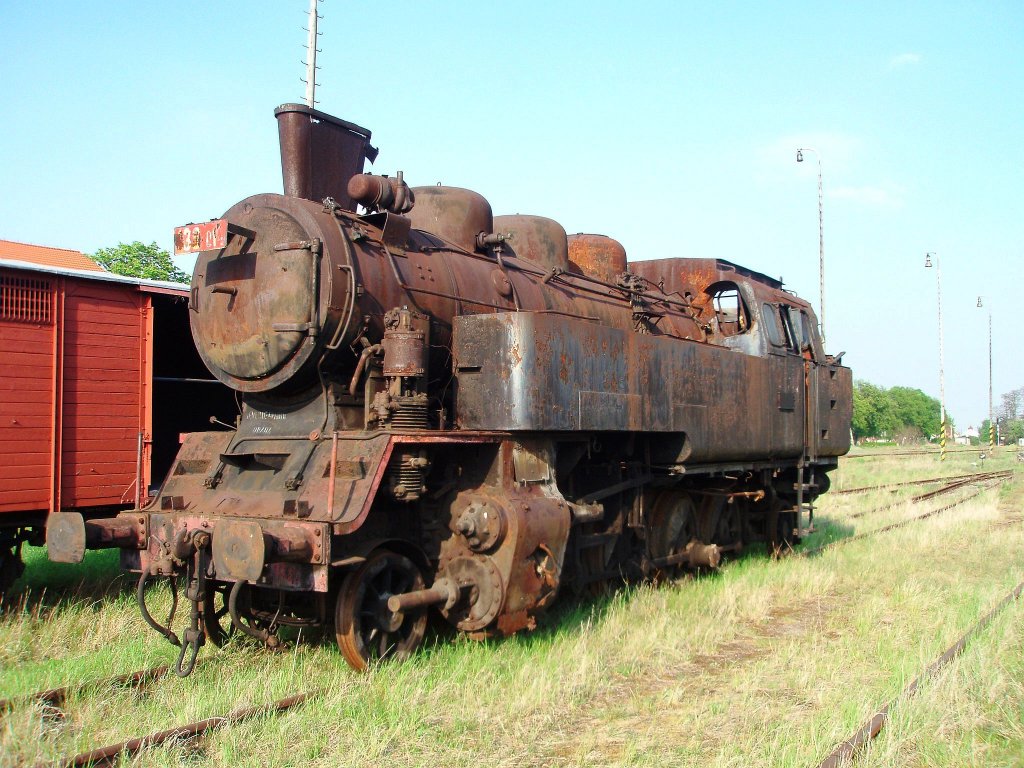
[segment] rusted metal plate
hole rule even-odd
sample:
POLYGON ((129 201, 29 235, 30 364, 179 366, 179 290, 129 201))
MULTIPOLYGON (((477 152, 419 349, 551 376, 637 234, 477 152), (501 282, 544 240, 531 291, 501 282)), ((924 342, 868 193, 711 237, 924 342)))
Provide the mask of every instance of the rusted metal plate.
POLYGON ((294 220, 278 211, 260 208, 251 213, 245 223, 258 232, 254 247, 249 249, 247 240, 234 238, 228 251, 207 253, 197 262, 193 283, 193 326, 209 364, 233 377, 244 380, 258 380, 266 377, 292 359, 307 337, 313 315, 319 305, 315 276, 319 257, 301 245, 306 233, 294 220), (275 250, 281 244, 297 246, 275 250))
POLYGON ((219 219, 197 224, 190 224, 174 228, 174 255, 187 255, 204 251, 219 250, 226 247, 228 236, 228 222, 224 219, 219 219))
POLYGON ((627 271, 627 257, 624 247, 617 241, 612 238, 602 235, 578 233, 568 237, 568 258, 577 269, 584 274, 591 275, 606 282, 613 283, 617 276, 627 271))
MULTIPOLYGON (((456 318, 454 325, 454 352, 459 390, 457 420, 461 428, 521 431, 641 431, 686 433, 694 445, 694 459, 763 457, 772 451, 772 423, 769 417, 768 361, 717 346, 638 334, 547 313, 519 312, 456 318)), ((800 406, 793 412, 798 436, 803 417, 800 406)), ((779 449, 791 450, 786 436, 779 449)), ((795 359, 796 371, 802 373, 802 360, 795 359)))
POLYGON ((491 206, 485 198, 474 191, 453 187, 413 187, 416 203, 409 213, 412 227, 438 236, 447 242, 470 253, 477 250, 476 237, 481 233, 488 234, 493 231, 493 216, 491 206))
POLYGON ((566 271, 570 270, 567 235, 561 225, 552 219, 539 216, 517 214, 494 217, 494 229, 497 233, 510 236, 510 242, 504 247, 517 257, 547 269, 555 269, 566 271))

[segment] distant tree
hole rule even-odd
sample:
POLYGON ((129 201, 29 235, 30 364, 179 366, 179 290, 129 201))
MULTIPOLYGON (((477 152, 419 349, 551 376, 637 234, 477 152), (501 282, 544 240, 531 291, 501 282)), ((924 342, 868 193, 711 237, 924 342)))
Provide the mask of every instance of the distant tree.
MULTIPOLYGON (((880 438, 889 437, 904 443, 930 436, 938 436, 940 432, 940 410, 938 401, 919 390, 905 387, 894 387, 888 390, 865 381, 856 381, 853 390, 853 408, 852 429, 856 441, 868 437, 880 438)), ((947 421, 951 428, 952 419, 947 413, 947 421)))
POLYGON ((920 428, 914 425, 907 424, 897 429, 895 433, 895 440, 900 445, 907 445, 921 442, 924 436, 920 428))
POLYGON ((1024 386, 1010 391, 1001 395, 1001 404, 996 412, 996 416, 999 423, 999 432, 1003 443, 1015 445, 1020 439, 1024 438, 1024 386))
POLYGON ((91 257, 105 269, 116 274, 147 279, 162 280, 181 283, 189 283, 190 276, 176 267, 167 251, 158 247, 155 242, 146 245, 136 240, 129 244, 120 243, 116 246, 97 250, 91 257))
MULTIPOLYGON (((921 435, 928 435, 937 434, 941 431, 939 402, 919 390, 905 387, 893 387, 887 392, 893 403, 895 419, 898 423, 904 426, 914 427, 921 435)), ((952 418, 947 414, 947 421, 951 424, 952 418)))
POLYGON ((1021 418, 1022 414, 1022 405, 1024 405, 1024 387, 1002 394, 1001 397, 1001 406, 998 415, 1007 420, 1016 420, 1021 418))
POLYGON ((990 431, 991 427, 991 423, 989 419, 984 419, 981 424, 979 431, 979 443, 982 445, 989 445, 991 441, 990 431))
POLYGON ((858 381, 854 383, 853 400, 853 416, 851 425, 855 439, 859 440, 865 437, 886 437, 891 435, 898 426, 893 410, 892 404, 884 389, 865 381, 858 381))

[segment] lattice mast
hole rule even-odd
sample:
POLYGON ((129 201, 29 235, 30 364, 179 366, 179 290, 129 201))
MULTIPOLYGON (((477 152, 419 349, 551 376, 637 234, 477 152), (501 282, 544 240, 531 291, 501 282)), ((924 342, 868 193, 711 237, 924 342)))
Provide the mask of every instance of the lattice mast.
POLYGON ((319 0, 310 0, 308 15, 308 27, 304 28, 308 33, 306 48, 307 48, 306 67, 306 76, 302 81, 306 84, 305 101, 309 107, 315 107, 316 72, 318 68, 316 64, 316 54, 320 51, 317 47, 318 28, 318 21, 321 17, 318 13, 318 6, 319 0))

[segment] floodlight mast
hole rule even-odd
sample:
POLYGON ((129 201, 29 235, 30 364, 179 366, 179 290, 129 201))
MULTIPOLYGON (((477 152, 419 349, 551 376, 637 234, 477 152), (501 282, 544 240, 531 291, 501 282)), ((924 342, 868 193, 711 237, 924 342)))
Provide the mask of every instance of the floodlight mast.
MULTIPOLYGON (((990 451, 994 451, 998 441, 996 424, 994 415, 993 402, 992 365, 992 313, 991 306, 989 303, 988 310, 988 369, 989 379, 988 383, 989 427, 989 439, 990 451)), ((977 303, 977 308, 983 308, 983 296, 978 296, 977 303)))
POLYGON ((940 395, 940 426, 941 430, 940 443, 940 461, 944 461, 946 457, 947 430, 944 385, 944 354, 941 288, 941 268, 939 256, 936 252, 927 252, 925 256, 925 268, 932 268, 931 257, 935 256, 935 263, 937 286, 938 325, 939 347, 939 373, 940 395))
POLYGON ((819 232, 819 325, 822 344, 826 344, 825 303, 825 273, 823 227, 823 192, 822 163, 820 154, 815 148, 807 147, 797 148, 796 159, 798 163, 804 160, 803 152, 810 152, 814 154, 818 164, 818 208, 819 232))

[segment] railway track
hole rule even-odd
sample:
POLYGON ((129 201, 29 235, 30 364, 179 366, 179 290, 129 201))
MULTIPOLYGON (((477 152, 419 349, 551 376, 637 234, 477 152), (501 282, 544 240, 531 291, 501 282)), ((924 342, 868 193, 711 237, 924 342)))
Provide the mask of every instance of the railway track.
MULTIPOLYGON (((270 703, 241 708, 219 715, 124 740, 113 744, 102 746, 50 762, 36 763, 37 768, 109 765, 124 757, 130 757, 144 750, 174 739, 191 739, 225 726, 263 715, 275 715, 300 704, 319 693, 297 693, 270 703)), ((94 679, 83 683, 53 688, 21 696, 0 700, 0 715, 26 705, 41 704, 58 709, 69 699, 86 690, 119 689, 138 689, 166 676, 170 670, 170 665, 160 665, 129 673, 94 679)))
MULTIPOLYGON (((906 526, 935 516, 966 502, 989 490, 1002 482, 1003 477, 993 477, 984 481, 970 493, 942 507, 872 530, 831 541, 816 547, 794 551, 790 556, 801 557, 807 557, 857 541, 906 526)), ((911 501, 926 500, 940 494, 963 487, 969 483, 961 483, 929 494, 923 494, 911 501)), ((850 516, 850 518, 859 517, 871 511, 850 516)), ((879 511, 888 507, 884 507, 872 511, 879 511)))
POLYGON ((960 475, 919 479, 902 482, 850 488, 846 489, 833 489, 830 493, 836 495, 847 495, 880 490, 886 490, 918 485, 924 485, 942 482, 947 483, 963 480, 982 479, 994 474, 1001 474, 1001 472, 983 472, 960 475))
MULTIPOLYGON (((884 458, 898 456, 936 456, 940 454, 940 450, 914 450, 912 451, 901 451, 870 453, 856 454, 847 454, 841 459, 884 458)), ((956 450, 947 450, 946 455, 986 452, 990 450, 987 448, 965 448, 956 450)))
POLYGON ((986 483, 992 481, 1000 482, 1012 476, 1013 470, 1004 470, 994 472, 984 473, 958 478, 935 490, 926 492, 901 501, 883 505, 849 515, 849 519, 858 519, 878 512, 890 510, 908 503, 917 503, 937 497, 975 483, 986 483))
POLYGON ((59 707, 72 695, 87 690, 105 688, 139 688, 165 676, 170 669, 168 665, 161 665, 134 672, 96 679, 82 683, 49 689, 21 696, 0 700, 0 715, 18 707, 38 703, 45 704, 51 707, 59 707))
POLYGON ((164 743, 168 741, 195 738, 215 729, 263 715, 276 715, 321 694, 321 692, 309 693, 297 693, 270 703, 237 709, 231 712, 159 731, 113 744, 100 747, 52 762, 37 763, 36 768, 76 768, 84 766, 108 765, 125 757, 130 757, 144 750, 164 743))
MULTIPOLYGON (((877 710, 853 735, 838 745, 825 759, 818 763, 817 768, 838 768, 849 766, 861 749, 881 732, 889 718, 889 714, 901 699, 907 699, 915 695, 926 681, 940 669, 955 660, 965 649, 971 640, 977 636, 1005 609, 1024 594, 1024 582, 1021 582, 994 607, 982 617, 925 669, 896 697, 877 710)), ((911 523, 932 517, 967 501, 1002 482, 1012 471, 984 473, 988 475, 974 492, 942 507, 875 530, 838 540, 812 549, 800 551, 798 555, 807 556, 857 540, 905 526, 911 523)), ((914 498, 930 498, 976 481, 976 476, 965 476, 943 488, 914 498)), ((911 482, 896 485, 911 485, 916 483, 911 482)))
POLYGON ((879 734, 888 720, 889 714, 901 699, 910 698, 920 690, 921 686, 940 669, 951 662, 961 654, 971 640, 981 633, 997 616, 1024 593, 1024 582, 1021 582, 942 654, 908 685, 904 689, 899 696, 888 702, 869 718, 851 737, 840 744, 822 761, 818 764, 817 768, 838 768, 849 765, 861 748, 879 734))

